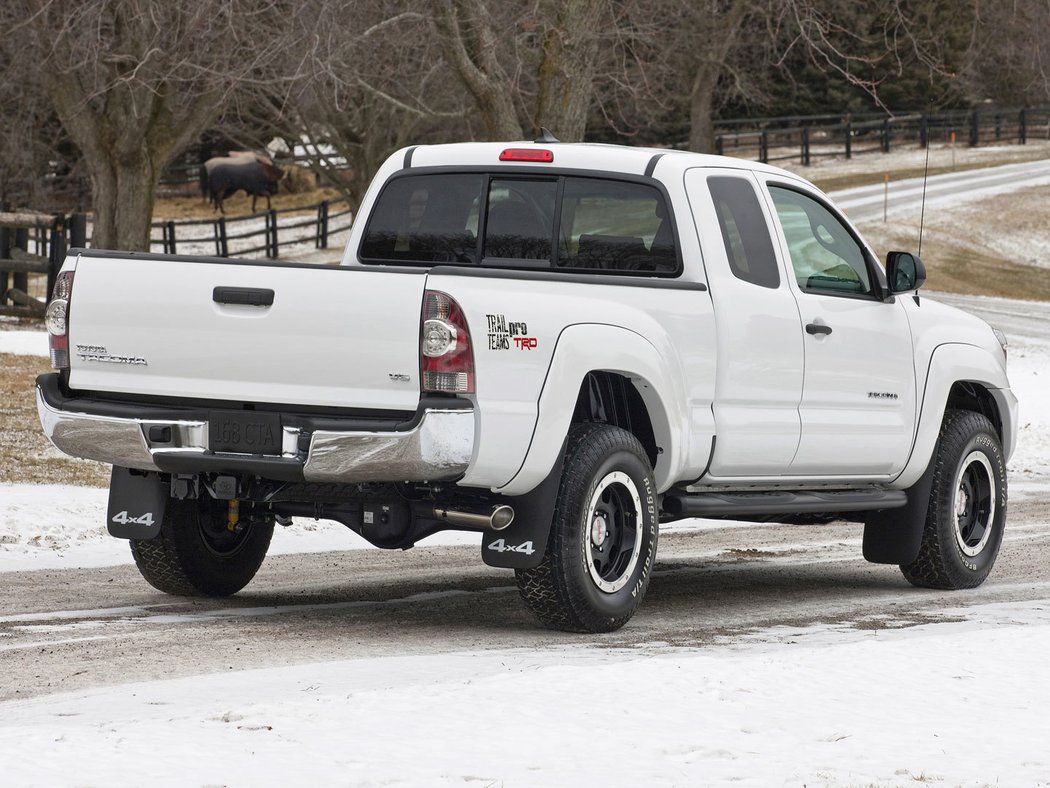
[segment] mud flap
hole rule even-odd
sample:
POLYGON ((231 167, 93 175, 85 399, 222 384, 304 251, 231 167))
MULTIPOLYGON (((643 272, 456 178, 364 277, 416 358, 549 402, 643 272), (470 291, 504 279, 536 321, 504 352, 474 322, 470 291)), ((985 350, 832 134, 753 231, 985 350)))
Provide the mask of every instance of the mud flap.
POLYGON ((540 564, 544 556, 551 527, 564 463, 564 445, 559 459, 545 480, 532 491, 522 496, 502 496, 494 503, 504 503, 514 508, 515 516, 511 525, 502 531, 485 531, 482 541, 482 558, 487 565, 503 568, 534 568, 540 564))
POLYGON ((863 539, 863 556, 870 563, 907 565, 914 561, 919 553, 929 505, 929 500, 932 488, 935 448, 928 467, 923 475, 907 492, 908 503, 903 507, 874 513, 865 520, 863 539))
POLYGON ((142 540, 153 539, 159 534, 170 492, 170 484, 162 479, 159 474, 132 470, 115 466, 112 471, 107 518, 107 525, 110 535, 118 538, 142 540))

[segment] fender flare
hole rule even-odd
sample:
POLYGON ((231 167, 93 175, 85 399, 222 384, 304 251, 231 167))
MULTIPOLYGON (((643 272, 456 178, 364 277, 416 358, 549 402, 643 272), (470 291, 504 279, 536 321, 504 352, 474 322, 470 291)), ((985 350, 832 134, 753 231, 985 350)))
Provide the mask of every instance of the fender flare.
POLYGON ((526 456, 518 472, 496 492, 511 496, 523 494, 533 489, 545 479, 557 462, 570 426, 574 405, 585 376, 592 371, 609 371, 624 375, 633 382, 648 410, 657 445, 661 450, 654 473, 658 490, 663 492, 677 480, 687 475, 684 471, 688 463, 690 430, 684 376, 678 368, 677 356, 658 347, 639 333, 617 326, 605 324, 576 324, 566 327, 560 334, 539 399, 537 420, 526 456))
POLYGON ((1009 388, 1009 383, 1001 362, 993 357, 986 349, 974 345, 958 343, 948 343, 937 346, 930 356, 911 455, 904 468, 892 486, 899 489, 908 489, 917 484, 923 476, 932 458, 943 420, 950 391, 957 382, 968 382, 980 385, 990 392, 996 403, 1002 423, 1002 437, 1004 456, 1008 458, 1012 452, 1015 432, 1016 400, 1009 388))

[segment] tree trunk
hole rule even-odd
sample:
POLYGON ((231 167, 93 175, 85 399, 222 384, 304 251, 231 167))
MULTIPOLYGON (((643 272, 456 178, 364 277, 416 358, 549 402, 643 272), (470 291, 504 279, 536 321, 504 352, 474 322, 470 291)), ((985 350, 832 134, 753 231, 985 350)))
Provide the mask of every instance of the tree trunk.
POLYGON ((555 24, 543 35, 541 59, 538 70, 538 90, 536 114, 533 120, 533 133, 537 133, 540 126, 548 127, 559 139, 569 142, 582 141, 593 96, 593 84, 599 50, 598 32, 608 16, 602 13, 608 5, 608 0, 563 0, 556 5, 557 11, 552 14, 555 24))
POLYGON ((113 157, 96 167, 92 167, 94 192, 94 213, 91 243, 94 248, 145 251, 150 251, 150 227, 159 172, 153 168, 149 156, 143 154, 130 160, 125 157, 113 157))
POLYGON ((715 153, 715 145, 713 115, 714 96, 718 78, 717 67, 708 64, 707 68, 698 68, 690 95, 690 115, 689 150, 702 153, 715 153))
POLYGON ((699 26, 703 32, 694 50, 693 81, 690 96, 690 122, 689 149, 696 152, 715 153, 713 114, 716 89, 728 55, 736 43, 743 20, 750 6, 751 0, 733 0, 723 11, 716 5, 694 6, 693 11, 700 13, 699 26))

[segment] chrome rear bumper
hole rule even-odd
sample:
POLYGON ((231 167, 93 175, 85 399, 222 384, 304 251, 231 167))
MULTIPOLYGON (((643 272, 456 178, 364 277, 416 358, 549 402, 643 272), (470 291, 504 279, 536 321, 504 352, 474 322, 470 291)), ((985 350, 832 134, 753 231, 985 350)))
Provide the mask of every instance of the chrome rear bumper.
POLYGON ((254 455, 210 452, 207 420, 110 415, 77 411, 77 399, 65 399, 50 386, 46 389, 37 383, 37 407, 44 431, 57 448, 69 455, 139 470, 188 473, 210 471, 248 472, 265 477, 331 483, 452 480, 463 475, 472 457, 475 431, 474 409, 425 407, 408 429, 386 430, 308 430, 284 426, 281 455, 254 455), (151 439, 151 434, 165 436, 165 441, 151 439))

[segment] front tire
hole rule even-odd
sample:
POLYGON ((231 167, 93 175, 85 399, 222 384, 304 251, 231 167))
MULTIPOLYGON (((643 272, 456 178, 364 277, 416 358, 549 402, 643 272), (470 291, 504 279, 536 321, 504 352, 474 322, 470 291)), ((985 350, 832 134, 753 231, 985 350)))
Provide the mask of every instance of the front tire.
POLYGON ((1001 444, 993 426, 984 415, 970 411, 948 411, 944 420, 933 460, 935 464, 930 500, 918 557, 912 563, 900 567, 906 579, 914 586, 941 589, 975 588, 984 581, 994 565, 1003 537, 1007 506, 1007 486, 1005 465, 1001 444))
POLYGON ((154 587, 168 594, 184 596, 229 596, 242 589, 256 574, 268 550, 274 526, 272 519, 243 521, 239 529, 231 530, 227 527, 228 504, 203 495, 197 499, 172 500, 168 502, 159 535, 151 540, 130 540, 132 555, 141 574, 154 587))
POLYGON ((631 618, 646 593, 655 559, 658 533, 656 490, 650 463, 638 439, 623 429, 603 424, 579 424, 571 429, 553 522, 543 562, 535 568, 515 570, 518 587, 524 602, 545 627, 576 632, 609 632, 620 628, 631 618))

